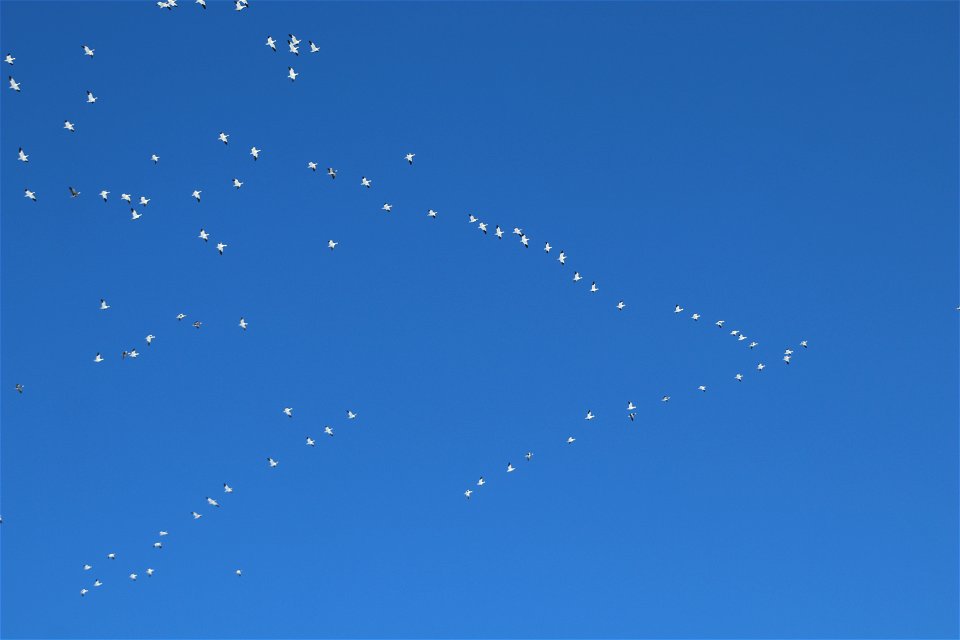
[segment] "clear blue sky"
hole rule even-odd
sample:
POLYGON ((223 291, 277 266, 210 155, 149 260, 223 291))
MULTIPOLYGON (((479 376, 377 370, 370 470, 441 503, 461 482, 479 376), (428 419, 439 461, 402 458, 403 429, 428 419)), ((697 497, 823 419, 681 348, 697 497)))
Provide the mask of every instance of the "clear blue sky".
POLYGON ((211 0, 208 11, 185 0, 172 12, 148 2, 0 2, 0 39, 22 93, 2 87, 2 371, 2 581, 0 632, 4 638, 231 637, 956 637, 958 633, 958 11, 956 3, 269 3, 255 0, 245 13, 211 0), (480 234, 466 214, 530 235, 532 248, 480 234), (711 324, 721 318, 761 343, 753 352, 711 324), (135 223, 119 193, 152 198, 135 223), (805 338, 811 344, 787 367, 779 358, 805 338), (305 41, 298 59, 284 50, 288 32, 305 41), (461 493, 482 475, 489 480, 468 502, 461 493), (170 532, 161 551, 150 548, 160 528, 170 532), (142 357, 121 362, 120 351, 135 345, 142 357), (626 401, 638 404, 636 423, 626 420, 626 401), (105 585, 80 598, 96 577, 105 585))

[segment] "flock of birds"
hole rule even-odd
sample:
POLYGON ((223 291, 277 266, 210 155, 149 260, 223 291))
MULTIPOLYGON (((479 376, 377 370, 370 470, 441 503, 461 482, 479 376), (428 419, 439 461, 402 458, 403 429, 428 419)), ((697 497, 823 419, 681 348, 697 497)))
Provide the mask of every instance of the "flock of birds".
MULTIPOLYGON (((529 249, 532 239, 523 228, 516 226, 508 233, 502 225, 489 223, 472 214, 466 214, 466 221, 485 236, 491 235, 499 240, 512 236, 524 250, 529 249)), ((132 222, 141 219, 152 199, 140 194, 135 200, 133 194, 122 192, 118 200, 129 205, 132 222)), ((560 267, 565 267, 569 259, 565 250, 557 249, 549 242, 544 242, 542 253, 555 257, 560 267)), ((734 328, 727 334, 751 350, 755 349, 760 343, 734 328)), ((290 33, 287 42, 289 53, 299 56, 302 41, 290 33)), ((481 474, 478 480, 462 493, 468 501, 477 490, 488 483, 481 474)), ((626 403, 626 417, 631 423, 637 419, 637 407, 632 400, 626 403)), ((138 358, 140 354, 134 346, 121 350, 121 360, 138 358)), ((158 551, 163 549, 163 539, 170 533, 165 529, 158 532, 158 540, 151 545, 158 551)), ((230 134, 221 130, 214 139, 226 146, 230 146, 230 134)), ((276 469, 281 462, 265 454, 262 458, 270 469, 276 469)), ((248 152, 253 161, 258 161, 264 151, 253 145, 248 152)), ((373 180, 364 174, 359 181, 359 187, 373 189, 373 180)), ((197 237, 206 245, 211 239, 211 234, 202 226, 197 237)), ((162 0, 156 5, 169 10, 177 7, 177 0, 162 0)), ((781 360, 788 366, 794 356, 794 349, 787 347, 781 360)), ((205 496, 205 507, 221 508, 220 500, 205 496)), ((29 164, 29 156, 23 147, 18 147, 18 161, 29 164)), ((601 291, 596 280, 591 280, 587 292, 593 296, 601 291)), ((228 243, 218 239, 215 245, 219 255, 224 256, 228 243)), ((235 0, 235 11, 243 11, 249 7, 247 0, 235 0)), ((407 153, 401 157, 407 165, 414 166, 416 154, 407 153)), ((100 298, 99 311, 108 312, 112 307, 105 298, 100 298)), ((9 86, 14 91, 21 92, 21 84, 9 75, 9 86)), ((628 307, 624 299, 618 299, 613 307, 620 313, 628 307)), ((38 200, 36 192, 26 187, 24 197, 34 202, 38 200)), ((83 43, 83 56, 95 57, 95 49, 83 43)), ((333 167, 325 167, 330 180, 336 180, 339 171, 333 167)), ((573 270, 572 281, 575 285, 585 279, 578 270, 573 270)), ((107 360, 101 352, 96 352, 92 362, 99 365, 107 360)), ((269 36, 265 43, 273 52, 277 51, 277 41, 269 36)), ((149 348, 157 338, 153 333, 148 333, 143 340, 149 348)), ((202 189, 195 189, 190 195, 197 203, 201 202, 202 189)), ((104 202, 108 201, 112 191, 101 189, 98 195, 104 202)), ((394 205, 388 201, 379 208, 386 213, 393 213, 394 205)), ((437 220, 440 213, 429 208, 425 214, 428 219, 437 220)), ((72 134, 76 132, 76 126, 67 119, 63 128, 72 134)), ((307 40, 307 50, 312 54, 320 49, 313 41, 307 40)), ((236 189, 241 189, 245 183, 235 176, 230 183, 236 189)), ((306 446, 315 447, 318 441, 307 434, 304 441, 306 446)), ((194 522, 203 518, 203 513, 191 509, 190 516, 194 522)), ((527 450, 522 456, 526 463, 532 462, 535 453, 527 450)), ((87 90, 87 104, 95 104, 99 98, 87 90)), ((70 198, 80 197, 82 192, 68 185, 70 198)), ((241 316, 237 326, 245 332, 250 324, 241 316)), ((672 311, 678 317, 686 311, 682 305, 676 304, 672 311)), ((290 406, 282 408, 282 413, 292 419, 295 411, 290 406)), ((334 428, 326 424, 323 429, 324 436, 333 437, 334 428)), ((597 416, 589 408, 583 417, 587 421, 593 421, 597 416)), ((130 582, 136 582, 141 574, 133 570, 127 576, 130 582)), ((309 171, 317 171, 319 164, 311 160, 305 165, 309 171)), ((223 493, 228 496, 235 491, 231 485, 223 483, 223 493)), ((732 377, 741 384, 746 376, 739 370, 732 377)), ((696 324, 703 316, 695 311, 688 318, 696 324)), ((692 392, 705 394, 707 386, 700 383, 692 392)), ((517 468, 509 461, 504 469, 507 474, 515 472, 517 468)), ((93 588, 100 588, 105 583, 99 577, 91 582, 93 588)), ((148 567, 141 573, 151 578, 155 572, 154 567, 148 567)), ((339 243, 331 238, 326 245, 332 252, 339 243)), ((299 74, 290 66, 288 76, 293 82, 299 74)), ((8 53, 3 61, 12 66, 16 58, 8 53)), ((767 365, 761 360, 756 365, 757 373, 763 372, 767 365)), ((358 414, 347 409, 346 420, 355 420, 358 414)), ((180 312, 175 317, 177 323, 187 319, 187 314, 180 312)), ((111 562, 117 559, 117 552, 109 552, 105 557, 111 562)), ((712 323, 724 331, 726 322, 721 319, 712 323)), ((664 404, 671 400, 671 395, 663 394, 658 400, 664 404)), ((24 394, 24 384, 17 383, 15 389, 18 394, 24 394)), ((156 164, 161 160, 157 154, 150 154, 150 161, 156 164)), ((577 441, 571 434, 564 441, 569 445, 577 441)), ((191 325, 198 330, 203 322, 195 319, 191 325)), ((91 571, 94 565, 83 563, 83 571, 91 571)), ((807 349, 808 341, 801 340, 798 348, 807 349)), ((91 591, 85 586, 79 592, 84 597, 91 591)), ((206 0, 196 0, 196 4, 206 9, 206 0)), ((243 571, 238 567, 233 573, 240 577, 243 571)))

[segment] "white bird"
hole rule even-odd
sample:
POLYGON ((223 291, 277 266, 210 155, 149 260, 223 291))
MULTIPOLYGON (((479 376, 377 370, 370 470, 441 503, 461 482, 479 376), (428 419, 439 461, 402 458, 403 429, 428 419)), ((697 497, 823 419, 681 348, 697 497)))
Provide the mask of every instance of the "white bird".
POLYGON ((333 430, 330 426, 325 426, 324 429, 324 433, 329 436, 333 436, 334 434, 333 430))
POLYGON ((563 265, 565 264, 566 256, 564 252, 560 251, 558 258, 558 261, 563 265))
POLYGON ((169 535, 167 531, 163 530, 162 530, 158 532, 159 537, 160 536, 165 536, 169 535))
POLYGON ((800 342, 800 346, 804 348, 808 348, 808 344, 807 340, 803 340, 800 342))
POLYGON ((155 569, 149 568, 145 571, 148 576, 149 577, 153 575, 155 569))
POLYGON ((231 493, 234 491, 232 487, 226 483, 223 484, 224 489, 224 493, 231 493))
POLYGON ((566 441, 568 444, 571 443, 575 442, 575 438, 571 436, 569 437, 568 437, 566 441))
POLYGON ((702 385, 701 384, 698 388, 699 391, 704 392, 706 391, 706 386, 702 385))
POLYGON ((309 446, 315 446, 315 442, 312 438, 308 437, 306 439, 306 445, 309 446))
POLYGON ((533 453, 529 451, 524 456, 526 461, 531 461, 533 456, 533 453))
POLYGON ((299 75, 292 67, 288 67, 288 76, 291 81, 295 81, 296 77, 299 75))
POLYGON ((477 482, 477 486, 481 487, 485 485, 486 483, 484 477, 481 476, 477 482))
POLYGON ((487 224, 483 222, 479 222, 478 229, 482 231, 486 236, 487 233, 487 224))
POLYGON ((129 579, 132 581, 136 581, 138 576, 137 575, 136 573, 133 573, 129 574, 129 579))
POLYGON ((411 153, 407 153, 404 157, 408 164, 412 165, 415 154, 411 153))
POLYGON ((131 208, 131 218, 132 220, 136 220, 142 217, 142 214, 138 213, 135 209, 131 208))
POLYGON ((130 194, 122 193, 121 196, 121 200, 123 200, 129 203, 132 203, 132 198, 130 194))
POLYGON ((8 75, 9 87, 15 91, 20 92, 21 90, 20 85, 17 81, 16 83, 15 79, 8 75))
POLYGON ((632 401, 628 401, 627 411, 632 411, 636 409, 636 407, 632 401))
POLYGON ((255 161, 258 159, 261 150, 257 148, 255 146, 251 148, 250 153, 255 161))
POLYGON ((179 313, 176 317, 177 320, 180 321, 186 318, 186 315, 182 313, 179 313))
POLYGON ((715 324, 717 325, 715 326, 722 328, 725 322, 724 320, 718 320, 715 324))
POLYGON ((472 494, 472 490, 471 489, 467 489, 464 493, 465 497, 469 500, 472 494))
POLYGON ((93 585, 94 587, 98 587, 102 586, 103 582, 98 579, 94 581, 93 585))
POLYGON ((203 9, 207 9, 206 0, 195 0, 195 4, 196 4, 200 5, 203 9))
POLYGON ((202 322, 200 321, 196 321, 191 325, 195 328, 200 329, 202 324, 202 322))
POLYGON ((763 363, 758 363, 757 368, 758 371, 762 371, 765 367, 765 364, 763 363))
POLYGON ((309 42, 308 40, 309 49, 311 53, 316 53, 320 51, 319 47, 315 45, 315 44, 311 39, 309 42))
POLYGON ((279 462, 278 461, 273 459, 273 458, 268 457, 268 464, 270 468, 274 468, 278 466, 279 462))
POLYGON ((238 189, 244 184, 236 178, 234 178, 232 182, 233 186, 238 189))
POLYGON ((353 420, 351 419, 356 419, 357 416, 358 415, 353 412, 349 410, 347 410, 347 418, 353 420))
POLYGON ((339 244, 339 243, 332 240, 329 240, 327 244, 328 248, 332 250, 339 244))
POLYGON ((743 334, 741 333, 738 337, 738 341, 744 341, 748 338, 743 334))
POLYGON ((18 151, 18 160, 25 163, 29 161, 28 156, 24 151, 22 147, 20 147, 18 151))
POLYGON ((245 331, 248 327, 248 323, 246 322, 244 317, 241 317, 238 326, 245 331))
POLYGON ((504 234, 503 231, 500 226, 496 226, 495 230, 495 234, 498 239, 502 239, 504 234))
POLYGON ((661 399, 661 401, 665 403, 669 401, 670 400, 670 396, 668 395, 664 395, 661 399))
POLYGON ((731 336, 735 336, 739 334, 741 332, 738 330, 731 330, 730 334, 731 336))
POLYGON ((112 552, 110 553, 108 553, 106 557, 111 560, 117 559, 116 558, 116 554, 112 552))
POLYGON ((289 417, 292 417, 293 413, 293 408, 291 407, 287 407, 283 408, 282 412, 289 417))
POLYGON ((86 571, 92 569, 92 565, 86 564, 83 565, 83 570, 86 571))
POLYGON ((525 235, 521 235, 521 243, 522 243, 524 247, 529 248, 529 238, 525 235))
POLYGON ((783 356, 783 361, 787 364, 789 365, 791 358, 791 356, 790 355, 787 355, 783 356))
POLYGON ((201 190, 194 190, 192 194, 192 197, 196 199, 197 202, 200 202, 201 198, 201 190))
POLYGON ((10 65, 13 65, 16 58, 11 55, 13 54, 7 54, 4 59, 4 63, 5 62, 10 65))
POLYGON ((248 8, 248 4, 246 0, 235 0, 235 11, 239 12, 244 10, 248 8))
POLYGON ((155 154, 153 154, 151 155, 151 159, 156 165, 159 161, 159 156, 155 154))
POLYGON ((758 346, 758 342, 754 341, 753 341, 749 344, 749 348, 752 349, 758 346))
POLYGON ((438 214, 435 210, 430 209, 427 213, 427 216, 431 218, 436 218, 438 214))
POLYGON ((636 415, 635 411, 627 414, 630 421, 635 421, 636 415))
POLYGON ((511 465, 513 464, 508 463, 506 470, 509 473, 515 471, 515 468, 511 465))
POLYGON ((222 243, 218 243, 216 247, 220 255, 223 255, 224 251, 224 250, 228 245, 224 243, 220 242, 222 243))
POLYGON ((693 313, 691 317, 694 321, 698 321, 700 317, 701 316, 697 313, 693 313))
POLYGON ((155 336, 151 334, 148 334, 145 339, 149 347, 155 338, 155 336))
POLYGON ((626 306, 623 300, 621 300, 617 303, 616 307, 617 309, 622 311, 625 307, 626 306))
POLYGON ((161 549, 162 547, 162 543, 158 541, 158 542, 153 543, 153 547, 157 549, 161 549))
POLYGON ((88 45, 84 44, 85 45, 82 45, 84 52, 85 55, 89 57, 93 57, 94 55, 94 49, 90 48, 88 45))
POLYGON ((293 42, 288 40, 288 44, 289 52, 295 54, 295 55, 299 55, 299 50, 297 44, 293 42))
POLYGON ((575 272, 573 277, 573 281, 576 282, 580 281, 582 278, 579 272, 575 272))
POLYGON ((362 177, 361 181, 361 185, 364 187, 369 188, 372 186, 372 181, 366 178, 367 177, 362 177))
POLYGON ((595 417, 593 413, 592 415, 592 411, 588 410, 585 417, 585 420, 593 420, 595 417))
POLYGON ((210 497, 206 497, 206 501, 210 506, 219 507, 221 507, 220 506, 217 501, 213 499, 210 497))
POLYGON ((598 290, 599 290, 594 280, 594 283, 593 281, 590 288, 590 292, 598 292, 598 290))
POLYGON ((307 164, 308 168, 313 171, 316 171, 317 167, 318 166, 316 162, 309 161, 307 164))
POLYGON ((192 516, 195 521, 196 520, 201 518, 202 516, 203 515, 195 511, 192 512, 192 516))
POLYGON ((389 213, 392 209, 392 205, 388 203, 386 203, 382 206, 382 210, 389 213))
POLYGON ((784 353, 784 355, 791 355, 793 354, 793 350, 791 349, 786 349, 784 353))
POLYGON ((523 236, 523 230, 517 227, 515 227, 512 232, 513 235, 523 236))
POLYGON ((108 198, 108 196, 110 192, 106 190, 102 190, 99 195, 100 195, 102 199, 106 202, 108 198))
POLYGON ((468 217, 468 223, 473 224, 477 223, 480 220, 473 215, 474 214, 469 214, 468 217))
POLYGON ((103 361, 104 360, 101 354, 99 353, 97 353, 94 359, 94 360, 95 363, 99 363, 103 361))
POLYGON ((209 238, 209 234, 202 228, 199 233, 198 238, 202 239, 205 242, 207 242, 209 238))
POLYGON ((235 572, 236 575, 238 576, 242 576, 242 570, 240 569, 236 569, 235 572))
POLYGON ((743 376, 741 373, 737 373, 734 378, 738 381, 742 381, 743 380, 743 376))
POLYGON ((545 243, 544 251, 547 253, 548 253, 551 251, 552 247, 549 243, 548 241, 547 243, 545 243))
POLYGON ((100 310, 106 310, 110 308, 110 305, 104 300, 106 299, 100 299, 100 310))
POLYGON ((220 132, 218 135, 218 139, 226 145, 228 142, 229 135, 224 132, 220 132))
POLYGON ((75 198, 79 196, 81 192, 77 191, 76 189, 71 186, 68 187, 71 197, 75 198))
POLYGON ((675 306, 674 313, 677 314, 681 313, 684 309, 678 304, 676 305, 675 306))
POLYGON ((68 121, 64 121, 64 129, 73 132, 75 131, 75 126, 72 122, 68 121))
POLYGON ((97 101, 97 97, 90 91, 88 90, 86 93, 86 102, 89 103, 94 103, 97 101))
POLYGON ((83 596, 84 596, 89 592, 86 588, 82 588, 80 591, 80 595, 83 596))
POLYGON ((137 358, 139 354, 135 349, 132 349, 132 350, 128 352, 128 356, 132 358, 137 358))
POLYGON ((146 196, 140 196, 139 200, 139 204, 142 206, 147 206, 149 203, 150 199, 145 197, 146 196))
POLYGON ((35 192, 32 191, 28 189, 24 190, 25 197, 32 200, 32 201, 36 201, 37 199, 35 192))
POLYGON ((329 167, 327 169, 327 174, 332 178, 330 179, 335 179, 337 174, 337 170, 335 168, 329 167))
POLYGON ((270 47, 273 51, 277 50, 276 46, 276 42, 272 37, 268 37, 266 42, 266 46, 270 47))

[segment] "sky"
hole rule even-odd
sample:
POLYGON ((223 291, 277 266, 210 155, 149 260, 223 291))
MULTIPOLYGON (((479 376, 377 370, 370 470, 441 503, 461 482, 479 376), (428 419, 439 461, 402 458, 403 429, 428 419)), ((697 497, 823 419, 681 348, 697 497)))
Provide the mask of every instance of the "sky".
POLYGON ((152 2, 3 2, 0 7, 0 49, 17 57, 0 94, 0 630, 2 638, 323 638, 330 637, 944 638, 958 636, 958 6, 947 2, 366 3, 252 2, 245 12, 214 0, 163 11, 152 2), (120 193, 151 198, 135 222, 120 193), (285 50, 291 32, 304 42, 298 57, 285 50), (751 351, 729 329, 760 343, 751 351), (486 237, 468 215, 490 224, 486 237), (512 228, 531 238, 524 250, 512 228))

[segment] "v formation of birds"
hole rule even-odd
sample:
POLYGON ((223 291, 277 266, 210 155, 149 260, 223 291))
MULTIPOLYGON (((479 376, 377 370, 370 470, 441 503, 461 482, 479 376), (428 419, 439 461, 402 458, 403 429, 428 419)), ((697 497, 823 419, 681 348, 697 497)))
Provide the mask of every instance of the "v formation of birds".
MULTIPOLYGON (((470 213, 462 214, 470 227, 489 237, 514 242, 522 252, 529 250, 533 237, 522 227, 489 223, 470 213)), ((747 336, 741 329, 729 329, 723 319, 705 320, 701 314, 676 303, 673 308, 662 310, 690 323, 713 325, 717 333, 752 350, 760 345, 759 341, 747 336)), ((222 488, 217 487, 218 499, 199 491, 197 503, 184 506, 184 522, 201 523, 206 511, 231 507, 230 500, 235 488, 225 481, 222 488)), ((565 265, 570 259, 566 252, 545 241, 539 253, 556 262, 561 275, 590 295, 599 297, 602 287, 591 277, 589 285, 579 283, 586 278, 579 271, 565 265)), ((150 210, 150 197, 121 192, 117 199, 130 208, 131 222, 141 220, 150 210)), ((134 344, 120 350, 119 359, 94 350, 90 366, 108 366, 117 360, 137 359, 142 355, 134 344)), ((462 499, 472 500, 489 483, 488 474, 478 474, 463 487, 452 488, 452 496, 462 490, 462 499)), ((500 464, 501 474, 511 474, 534 463, 534 450, 517 452, 518 464, 508 459, 500 464)), ((313 41, 303 42, 293 34, 288 34, 287 52, 298 57, 303 50, 308 56, 321 50, 313 41)), ((219 255, 227 259, 230 243, 201 227, 196 238, 207 246, 211 240, 219 255)), ((189 326, 200 331, 205 325, 201 319, 191 317, 183 310, 176 310, 167 321, 172 325, 189 326)), ((637 420, 638 405, 628 398, 621 409, 610 409, 629 425, 637 420)), ((789 365, 797 350, 808 348, 807 340, 800 340, 794 345, 787 346, 779 357, 783 365, 789 365)), ((351 177, 344 188, 374 189, 374 180, 366 175, 351 177)), ((9 89, 28 98, 30 89, 29 78, 22 82, 10 74, 8 78, 9 89)), ((157 572, 152 566, 141 569, 130 568, 126 577, 131 584, 143 576, 150 578, 157 572)), ((321 441, 334 436, 335 429, 328 425, 323 428, 323 437, 304 436, 304 446, 314 447, 321 441)), ((232 150, 231 132, 211 132, 210 144, 220 144, 232 150)), ((144 335, 145 354, 162 346, 162 337, 149 332, 144 335)), ((99 577, 93 577, 79 589, 80 596, 85 596, 105 584, 99 577)), ((282 473, 280 461, 267 452, 262 452, 262 465, 282 473)), ((396 160, 411 167, 415 166, 416 153, 398 151, 396 160)), ((162 552, 169 530, 159 529, 152 547, 162 552)), ((709 392, 706 384, 692 384, 684 391, 688 397, 709 392)), ((608 307, 612 313, 629 313, 626 300, 617 299, 608 307)), ((650 402, 669 403, 673 397, 661 390, 651 394, 650 402)), ((608 412, 585 407, 582 420, 591 421, 608 412)), ((248 152, 253 163, 269 151, 253 145, 248 152)), ((72 185, 66 185, 64 197, 77 198, 85 193, 72 185)), ((40 194, 28 187, 23 190, 25 198, 35 203, 41 202, 40 194)), ((172 10, 178 7, 178 0, 162 0, 156 3, 160 9, 172 10)), ((235 0, 232 5, 233 11, 244 12, 249 8, 249 0, 235 0)), ((88 43, 81 43, 81 54, 93 59, 97 50, 88 43)), ((29 164, 30 156, 22 145, 17 148, 17 161, 29 164)), ((107 299, 100 298, 98 308, 100 313, 112 313, 113 307, 107 299)), ((244 317, 239 317, 235 330, 246 332, 252 324, 244 317)), ((112 550, 100 556, 109 563, 115 563, 122 555, 112 550)), ((743 371, 733 371, 729 379, 736 384, 743 383, 746 377, 743 371)), ((95 194, 106 203, 115 193, 105 187, 95 194)), ((294 406, 278 408, 278 414, 294 420, 294 406)), ((66 120, 63 128, 71 135, 81 135, 73 122, 66 120)), ((278 41, 268 35, 264 45, 275 53, 278 49, 278 41)), ((15 394, 29 394, 28 385, 22 381, 15 384, 15 394)), ((339 185, 337 168, 325 167, 325 174, 339 185)), ((326 246, 329 251, 342 251, 339 240, 329 239, 326 246)), ((437 211, 430 209, 419 214, 430 221, 441 217, 437 211)), ((292 83, 301 75, 291 65, 287 67, 287 76, 292 83)), ((753 369, 755 374, 762 375, 768 365, 759 359, 753 369)), ((561 446, 572 446, 578 439, 572 433, 562 439, 561 446)), ((242 189, 245 181, 233 176, 228 182, 236 189, 242 189)), ((352 409, 345 409, 343 415, 349 423, 359 417, 352 409)), ((183 195, 202 203, 202 189, 183 195)), ((305 169, 315 172, 320 165, 313 159, 305 162, 305 169)), ((394 212, 394 206, 388 199, 379 209, 389 214, 394 212)), ((98 97, 89 89, 86 94, 87 104, 96 104, 98 97)), ((7 53, 3 61, 12 67, 17 59, 12 53, 7 53)), ((159 163, 161 159, 156 153, 145 156, 145 162, 159 163)), ((95 564, 80 562, 84 572, 94 572, 95 564)), ((207 10, 206 0, 195 0, 200 9, 207 10)), ((243 576, 242 568, 235 568, 232 575, 243 576)))

